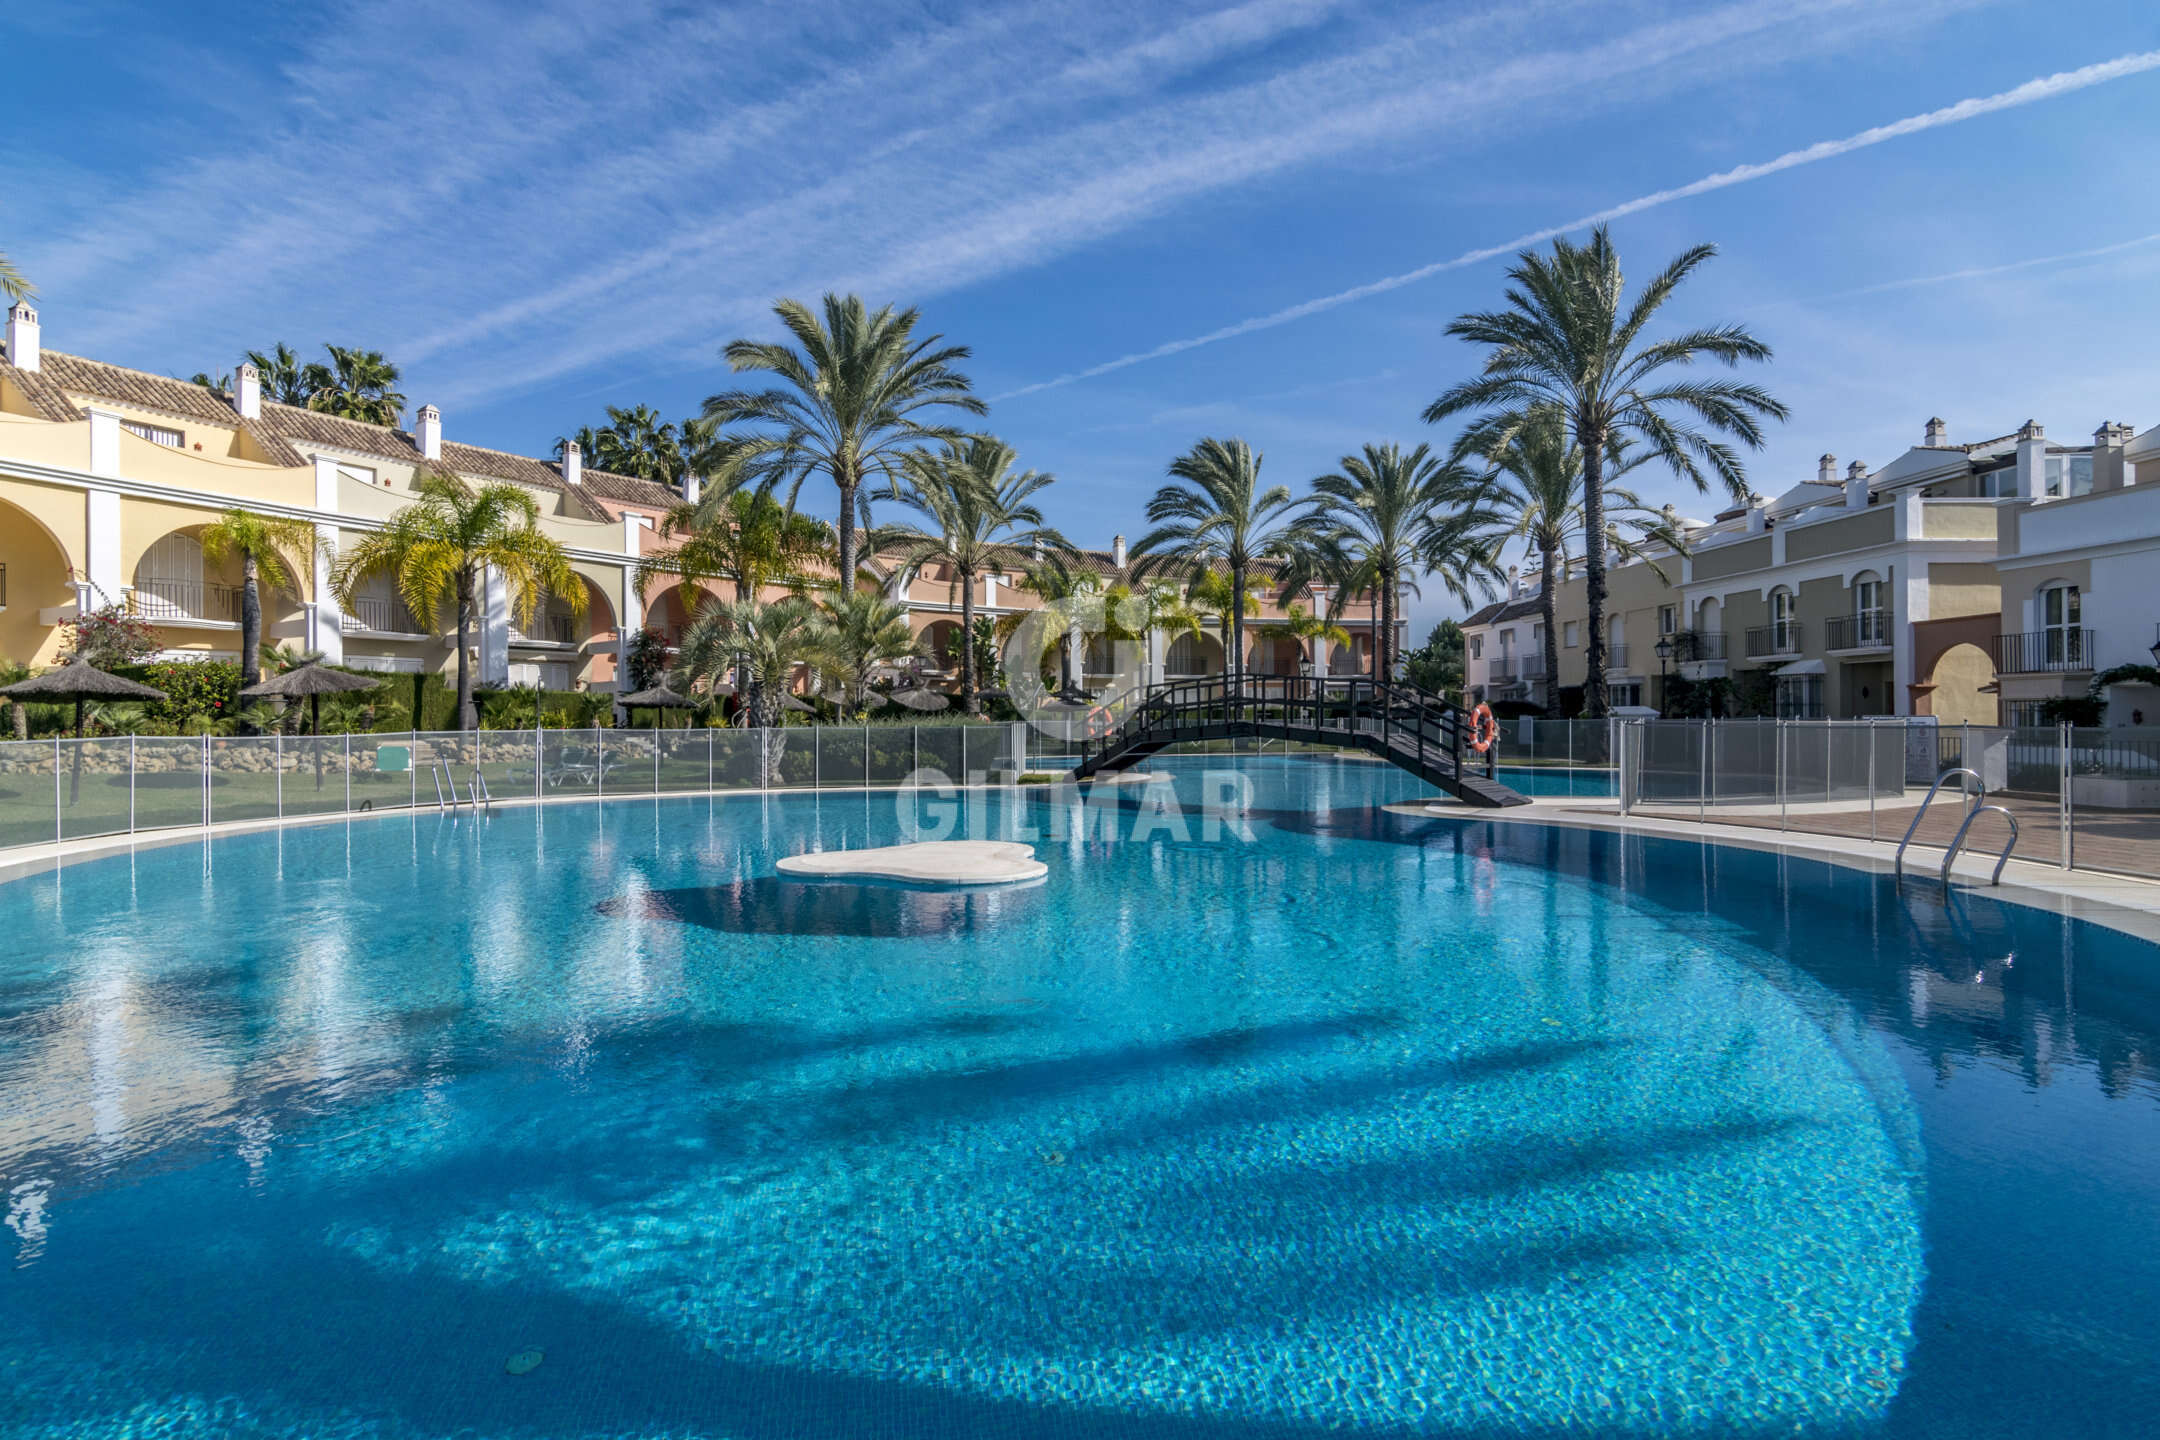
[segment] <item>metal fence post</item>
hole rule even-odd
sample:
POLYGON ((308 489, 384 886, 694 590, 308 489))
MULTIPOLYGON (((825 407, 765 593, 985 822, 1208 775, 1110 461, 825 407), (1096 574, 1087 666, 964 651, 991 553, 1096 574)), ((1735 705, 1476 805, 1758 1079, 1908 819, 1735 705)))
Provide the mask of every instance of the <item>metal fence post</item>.
POLYGON ((211 792, 212 772, 210 738, 206 733, 202 738, 202 748, 200 758, 202 824, 206 830, 212 822, 212 799, 211 792))
POLYGON ((652 732, 652 738, 654 761, 653 772, 654 792, 656 796, 660 793, 662 729, 657 725, 652 732))
POLYGON ((283 778, 282 732, 278 732, 273 735, 274 792, 277 818, 281 820, 283 816, 282 782, 283 778))
POLYGON ((1711 722, 1707 719, 1700 721, 1698 804, 1698 824, 1707 824, 1707 801, 1710 779, 1711 722))
POLYGON ((1783 832, 1788 825, 1787 808, 1786 740, 1787 722, 1780 718, 1774 722, 1775 758, 1774 762, 1777 794, 1780 811, 1780 828, 1783 832))
POLYGON ((351 811, 352 757, 352 734, 348 731, 343 735, 344 768, 344 808, 348 815, 351 811))
POLYGON ((871 782, 870 735, 870 728, 866 722, 862 725, 864 748, 863 786, 866 790, 871 782))
POLYGON ((64 828, 61 785, 62 755, 62 743, 60 738, 56 736, 53 743, 53 790, 55 809, 55 844, 59 844, 64 837, 64 828))
POLYGON ((813 789, 822 788, 820 727, 814 724, 812 728, 813 734, 813 789))
POLYGON ((533 774, 534 782, 534 797, 537 803, 544 798, 544 733, 536 715, 533 774))
POLYGON ((911 726, 911 733, 913 760, 909 777, 911 782, 920 771, 920 724, 911 726))
POLYGON ((1877 752, 1879 748, 1879 728, 1871 720, 1867 729, 1868 779, 1868 792, 1870 827, 1869 843, 1874 844, 1877 838, 1876 829, 1877 752))
POLYGON ((137 738, 131 733, 130 739, 129 790, 129 834, 134 834, 136 827, 136 780, 137 758, 137 738))
POLYGON ((2074 732, 2071 726, 2065 721, 2058 726, 2058 763, 2059 779, 2058 820, 2060 833, 2059 854, 2059 867, 2064 870, 2074 869, 2074 802, 2073 798, 2074 770, 2072 747, 2074 732))

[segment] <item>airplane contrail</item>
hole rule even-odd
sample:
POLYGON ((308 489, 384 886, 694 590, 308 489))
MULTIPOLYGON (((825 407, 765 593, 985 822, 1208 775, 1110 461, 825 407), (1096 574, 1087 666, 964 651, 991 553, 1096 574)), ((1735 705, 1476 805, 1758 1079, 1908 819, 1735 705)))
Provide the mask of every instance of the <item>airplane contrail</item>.
POLYGON ((1751 308, 1758 310, 1792 305, 1824 303, 1900 290, 1981 278, 2108 256, 2160 242, 2160 231, 2097 247, 1986 266, 1971 267, 1949 272, 1903 278, 1811 297, 1771 301, 1751 308))
POLYGON ((1978 97, 1785 153, 1769 161, 1730 168, 1681 186, 1660 190, 1560 224, 1259 316, 1005 392, 993 400, 1020 398, 1291 322, 1543 242, 1555 237, 1674 202, 1833 158, 1898 138, 2054 98, 2121 78, 2160 69, 2160 50, 2141 52, 2036 79, 1997 94, 1978 97))

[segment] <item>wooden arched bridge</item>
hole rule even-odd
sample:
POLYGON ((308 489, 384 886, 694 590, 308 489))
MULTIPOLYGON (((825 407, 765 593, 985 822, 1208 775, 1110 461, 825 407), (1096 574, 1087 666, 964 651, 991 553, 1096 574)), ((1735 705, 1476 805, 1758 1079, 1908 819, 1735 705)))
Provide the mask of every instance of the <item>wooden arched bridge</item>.
POLYGON ((1164 683, 1128 694, 1122 716, 1115 705, 1097 710, 1101 735, 1084 737, 1075 780, 1122 771, 1178 743, 1248 737, 1276 738, 1359 749, 1384 759, 1473 806, 1498 808, 1529 803, 1525 797, 1496 779, 1497 745, 1479 755, 1471 744, 1469 715, 1462 708, 1413 686, 1358 677, 1247 676, 1164 683))

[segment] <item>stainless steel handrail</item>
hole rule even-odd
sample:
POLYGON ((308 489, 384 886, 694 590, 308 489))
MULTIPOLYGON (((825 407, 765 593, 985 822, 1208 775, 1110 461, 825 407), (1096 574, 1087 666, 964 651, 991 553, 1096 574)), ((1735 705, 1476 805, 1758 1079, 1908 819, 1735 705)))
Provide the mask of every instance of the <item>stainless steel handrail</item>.
MULTIPOLYGON (((1955 777, 1961 779, 1961 795, 1969 793, 1972 806, 1975 811, 1984 799, 1986 793, 1983 779, 1978 773, 1968 768, 1959 767, 1943 771, 1932 785, 1897 848, 1894 859, 1894 878, 1901 878, 1904 854, 1932 802, 1944 784, 1955 777), (1962 777, 1970 777, 1976 789, 1966 793, 1962 784, 1962 777)), ((1969 824, 1972 811, 1966 816, 1969 824)))
POLYGON ((2010 825, 2010 838, 1999 854, 1989 885, 1999 885, 2000 875, 2019 838, 2019 827, 2015 815, 2005 807, 1998 805, 1975 805, 1965 818, 1945 854, 1939 876, 1947 886, 1952 864, 1962 846, 1970 826, 1980 813, 1987 811, 2001 814, 2010 825))
POLYGON ((475 812, 484 803, 491 814, 492 808, 492 798, 480 767, 476 764, 471 770, 468 788, 468 793, 475 812))

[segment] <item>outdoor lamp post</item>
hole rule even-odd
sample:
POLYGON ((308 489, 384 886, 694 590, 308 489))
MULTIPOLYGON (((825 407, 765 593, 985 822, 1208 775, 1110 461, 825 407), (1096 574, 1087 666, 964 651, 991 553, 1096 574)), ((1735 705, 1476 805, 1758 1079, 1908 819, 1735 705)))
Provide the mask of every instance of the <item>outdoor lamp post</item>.
POLYGON ((1671 635, 1661 635, 1654 647, 1660 662, 1660 676, 1659 707, 1661 711, 1667 708, 1669 699, 1669 684, 1668 663, 1674 651, 1674 644, 1671 635))

